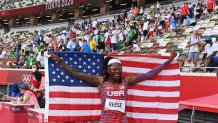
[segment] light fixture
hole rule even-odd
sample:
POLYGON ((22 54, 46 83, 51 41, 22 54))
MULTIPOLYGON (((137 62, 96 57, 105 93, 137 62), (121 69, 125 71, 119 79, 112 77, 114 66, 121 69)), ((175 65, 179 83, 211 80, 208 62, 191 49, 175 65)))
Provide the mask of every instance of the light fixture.
POLYGON ((68 15, 73 15, 75 13, 68 13, 68 15))
POLYGON ((52 16, 48 15, 46 17, 48 18, 52 16))
POLYGON ((120 6, 124 6, 128 4, 126 3, 122 3, 124 4, 120 4, 120 6))
POLYGON ((92 9, 92 11, 97 11, 99 9, 92 9))
POLYGON ((25 18, 23 19, 28 20, 30 18, 25 18))
POLYGON ((3 20, 3 22, 9 21, 7 20, 3 20))

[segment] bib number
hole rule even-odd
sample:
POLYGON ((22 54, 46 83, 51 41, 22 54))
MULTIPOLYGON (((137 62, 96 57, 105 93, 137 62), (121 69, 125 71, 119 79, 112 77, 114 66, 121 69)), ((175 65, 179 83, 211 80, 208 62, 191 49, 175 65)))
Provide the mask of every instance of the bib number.
POLYGON ((107 98, 105 104, 105 110, 110 110, 119 111, 123 113, 125 113, 125 107, 126 101, 124 100, 110 99, 107 98))

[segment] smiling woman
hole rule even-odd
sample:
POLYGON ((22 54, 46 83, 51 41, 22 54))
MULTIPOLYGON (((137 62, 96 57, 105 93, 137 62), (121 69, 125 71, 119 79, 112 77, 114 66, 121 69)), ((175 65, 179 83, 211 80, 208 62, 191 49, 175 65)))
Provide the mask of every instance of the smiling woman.
POLYGON ((109 57, 105 58, 103 66, 103 76, 99 76, 89 75, 85 73, 79 72, 67 64, 59 57, 55 54, 50 54, 51 56, 50 58, 54 60, 58 63, 70 74, 74 77, 81 80, 85 81, 89 83, 97 85, 98 88, 101 96, 102 108, 102 112, 101 116, 100 123, 110 122, 111 123, 126 123, 128 122, 126 114, 126 106, 127 94, 128 86, 138 83, 145 80, 148 80, 154 77, 162 71, 167 65, 171 63, 175 56, 175 52, 171 52, 171 57, 163 64, 145 73, 137 75, 138 76, 132 76, 122 77, 122 64, 120 60, 115 58, 109 57))

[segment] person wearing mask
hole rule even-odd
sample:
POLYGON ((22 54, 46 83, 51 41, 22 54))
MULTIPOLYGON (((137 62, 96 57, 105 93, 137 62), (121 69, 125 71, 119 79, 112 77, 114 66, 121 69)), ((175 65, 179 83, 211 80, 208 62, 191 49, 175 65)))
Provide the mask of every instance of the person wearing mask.
MULTIPOLYGON (((34 88, 38 89, 41 83, 42 74, 38 71, 38 66, 36 69, 36 65, 33 65, 32 68, 33 72, 32 75, 33 73, 33 77, 31 89, 32 90, 36 89, 34 88)), ((37 96, 38 96, 38 93, 33 93, 37 96)))
POLYGON ((98 87, 101 97, 102 107, 103 105, 100 121, 100 123, 106 122, 111 123, 126 123, 128 122, 126 114, 126 104, 128 87, 137 83, 151 79, 158 75, 166 66, 170 64, 175 57, 175 52, 171 52, 171 56, 170 57, 166 62, 159 66, 153 69, 148 72, 140 74, 135 76, 131 76, 123 77, 122 74, 122 63, 119 59, 110 57, 105 58, 103 66, 103 76, 101 76, 89 75, 85 73, 79 72, 75 69, 71 67, 67 64, 59 57, 55 54, 50 53, 50 59, 54 60, 55 61, 67 71, 70 75, 86 82, 92 84, 96 85, 98 87), (117 102, 115 103, 121 105, 115 108, 109 104, 113 102, 117 102), (118 91, 122 93, 123 94, 114 95, 113 93, 117 92, 118 91))

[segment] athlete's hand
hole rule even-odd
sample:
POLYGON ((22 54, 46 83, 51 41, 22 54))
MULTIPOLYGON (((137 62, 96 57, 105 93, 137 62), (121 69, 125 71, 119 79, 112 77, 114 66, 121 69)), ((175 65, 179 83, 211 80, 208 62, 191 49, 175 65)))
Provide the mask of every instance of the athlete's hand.
POLYGON ((60 57, 53 53, 50 53, 49 55, 50 57, 49 58, 57 62, 58 62, 62 59, 60 57))
POLYGON ((174 51, 172 50, 168 53, 170 53, 170 58, 166 61, 169 63, 171 63, 177 55, 178 54, 174 51))

